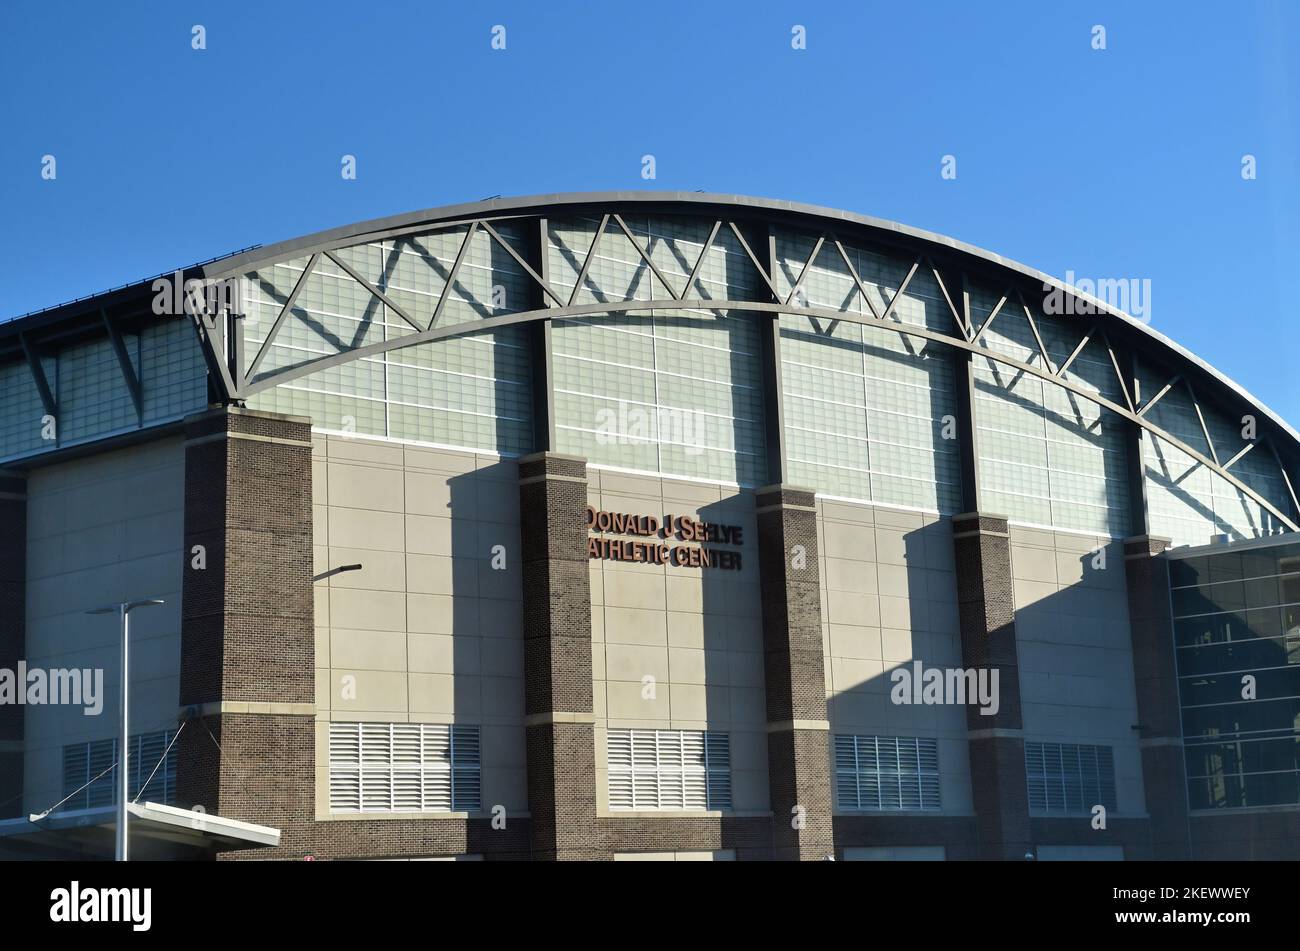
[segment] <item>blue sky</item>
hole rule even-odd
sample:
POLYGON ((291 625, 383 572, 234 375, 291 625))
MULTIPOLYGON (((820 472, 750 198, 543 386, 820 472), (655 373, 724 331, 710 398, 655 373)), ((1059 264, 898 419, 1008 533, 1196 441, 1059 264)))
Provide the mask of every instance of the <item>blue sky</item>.
POLYGON ((365 218, 503 194, 654 188, 745 193, 841 207, 948 234, 1055 275, 1150 279, 1152 326, 1204 357, 1300 427, 1297 295, 1290 285, 1300 250, 1300 201, 1296 91, 1300 89, 1300 2, 1275 0, 1228 3, 1016 2, 689 3, 211 2, 50 3, 6 0, 0 8, 0 317, 8 317, 258 243, 267 243, 365 218), (656 156, 657 180, 641 180, 641 155, 656 156), (356 181, 339 176, 344 153, 357 156, 356 181), (806 27, 807 50, 791 49, 791 27, 806 27), (206 28, 207 50, 190 49, 194 24, 206 28), (41 179, 42 155, 57 159, 57 179, 41 179), (957 157, 957 179, 939 175, 943 155, 957 157), (1244 154, 1256 156, 1258 179, 1241 178, 1244 154), (496 24, 506 26, 506 50, 489 45, 496 24), (1107 49, 1092 49, 1091 30, 1104 25, 1107 49))

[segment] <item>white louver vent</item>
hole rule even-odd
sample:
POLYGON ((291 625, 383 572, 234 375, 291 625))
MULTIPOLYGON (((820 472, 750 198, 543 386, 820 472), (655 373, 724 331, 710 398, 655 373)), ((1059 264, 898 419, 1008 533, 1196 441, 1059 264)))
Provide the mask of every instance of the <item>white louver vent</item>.
POLYGON ((729 735, 721 732, 625 729, 608 731, 607 755, 609 780, 609 802, 611 809, 642 810, 690 810, 729 809, 732 803, 730 765, 729 735))
POLYGON ((840 809, 858 811, 906 811, 939 810, 940 796, 937 745, 936 739, 858 735, 835 735, 834 745, 836 798, 840 809))
POLYGON ((336 722, 330 724, 330 808, 332 812, 392 812, 475 811, 481 808, 481 762, 478 726, 410 723, 354 723, 336 722))

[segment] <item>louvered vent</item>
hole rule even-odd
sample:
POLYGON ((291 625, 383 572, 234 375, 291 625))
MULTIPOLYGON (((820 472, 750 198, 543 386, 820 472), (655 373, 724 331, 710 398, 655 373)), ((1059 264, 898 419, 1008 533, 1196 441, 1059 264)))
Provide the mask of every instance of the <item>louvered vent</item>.
POLYGON ((611 809, 640 810, 705 810, 730 809, 732 804, 729 739, 728 734, 720 732, 626 729, 608 731, 607 758, 609 780, 609 801, 611 809))
MULTIPOLYGON (((117 800, 117 783, 116 779, 117 743, 116 738, 69 745, 64 748, 63 763, 64 796, 73 796, 61 808, 71 810, 113 805, 117 800)), ((169 749, 175 734, 174 730, 135 735, 130 740, 128 771, 129 799, 167 804, 173 804, 176 782, 176 751, 174 745, 169 749), (141 794, 141 784, 148 782, 147 788, 141 794)))
POLYGON ((937 810, 941 808, 937 747, 936 739, 861 735, 835 735, 834 746, 836 799, 840 809, 848 811, 912 811, 937 810))
POLYGON ((404 723, 356 723, 336 722, 330 724, 330 808, 332 812, 421 812, 476 811, 481 808, 481 760, 479 727, 467 725, 404 723))
POLYGON ((1025 743, 1026 776, 1031 811, 1076 814, 1090 813, 1094 805, 1104 805, 1109 812, 1117 809, 1112 748, 1105 746, 1049 743, 1025 743))

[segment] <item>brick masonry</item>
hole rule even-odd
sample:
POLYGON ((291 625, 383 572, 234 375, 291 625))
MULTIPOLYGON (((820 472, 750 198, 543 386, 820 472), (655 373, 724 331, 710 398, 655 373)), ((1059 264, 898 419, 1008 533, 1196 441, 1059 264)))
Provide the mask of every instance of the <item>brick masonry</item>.
POLYGON ((519 460, 527 776, 532 855, 535 860, 582 860, 607 858, 596 819, 590 579, 584 513, 587 502, 586 462, 581 458, 539 452, 519 460))
MULTIPOLYGON (((221 703, 315 703, 310 421, 235 408, 200 414, 186 420, 185 567, 182 599, 181 706, 221 703), (206 569, 192 568, 193 545, 206 546, 206 569)), ((507 819, 506 829, 493 829, 490 817, 413 819, 315 820, 315 716, 224 712, 188 719, 177 743, 177 804, 280 829, 282 842, 276 849, 226 850, 219 858, 351 858, 478 854, 491 858, 522 858, 528 855, 528 821, 507 819)))
MULTIPOLYGON (((222 858, 350 858, 482 854, 486 859, 603 860, 618 852, 731 849, 742 859, 822 859, 852 846, 943 845, 949 858, 1021 859, 1036 844, 1122 844, 1128 858, 1173 857, 1188 837, 1177 723, 1169 619, 1153 607, 1168 602, 1156 544, 1138 541, 1125 547, 1139 699, 1144 732, 1144 770, 1153 820, 1112 820, 1107 832, 1083 834, 1077 821, 1028 817, 1007 520, 987 515, 958 516, 953 522, 964 665, 1000 669, 1000 711, 994 718, 967 711, 975 816, 833 816, 814 498, 810 491, 779 485, 756 493, 772 816, 597 816, 591 648, 591 603, 584 509, 587 501, 586 464, 580 459, 547 453, 523 458, 519 464, 524 612, 526 748, 530 818, 510 818, 506 830, 493 829, 490 817, 316 819, 316 716, 225 711, 189 720, 178 746, 178 803, 281 829, 279 848, 225 851, 222 858), (803 806, 801 828, 790 822, 795 806, 803 806)), ((232 409, 201 414, 187 421, 181 704, 314 702, 310 423, 305 420, 232 409), (206 548, 206 569, 190 568, 194 544, 206 548)), ((1217 817, 1194 823, 1197 857, 1269 857, 1293 852, 1300 825, 1294 814, 1217 817), (1273 849, 1263 841, 1266 833, 1291 844, 1273 849)), ((0 545, 0 594, 22 609, 24 545, 13 543, 25 521, 25 503, 0 496, 6 546, 0 545)), ((8 610, 0 620, 0 649, 21 650, 22 626, 8 610)))
POLYGON ((1174 649, 1173 627, 1169 599, 1169 577, 1167 560, 1159 556, 1172 544, 1169 539, 1143 535, 1124 540, 1124 557, 1145 793, 1150 820, 1152 856, 1157 859, 1185 859, 1190 857, 1187 796, 1174 649))
POLYGON ((1026 783, 1008 523, 1005 517, 970 512, 952 519, 963 666, 998 670, 1000 708, 994 716, 983 716, 977 706, 967 706, 971 779, 980 859, 1022 860, 1033 848, 1026 783))
POLYGON ((808 489, 779 485, 758 490, 756 499, 768 737, 769 794, 772 811, 773 858, 787 860, 822 860, 834 853, 828 719, 823 650, 817 525, 814 493, 808 489))
MULTIPOLYGON (((25 624, 27 520, 26 479, 22 474, 0 470, 0 669, 15 670, 18 661, 25 657, 25 624)), ((24 776, 22 745, 24 734, 24 706, 5 704, 0 706, 0 819, 23 815, 22 799, 24 776)))

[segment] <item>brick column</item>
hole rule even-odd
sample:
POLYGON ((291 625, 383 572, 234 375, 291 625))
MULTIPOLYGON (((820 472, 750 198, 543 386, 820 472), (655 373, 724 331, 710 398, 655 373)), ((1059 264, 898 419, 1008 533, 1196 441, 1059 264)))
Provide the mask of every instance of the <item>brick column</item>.
MULTIPOLYGON (((18 661, 25 657, 25 613, 27 516, 26 477, 19 473, 0 469, 0 669, 16 671, 18 661)), ((22 798, 24 775, 24 706, 16 704, 0 704, 0 819, 24 815, 22 798)), ((25 686, 18 683, 17 690, 25 686)))
POLYGON ((757 491, 756 499, 768 733, 768 762, 774 858, 788 860, 823 860, 834 852, 832 814, 829 733, 823 651, 816 509, 813 490, 776 484, 757 491))
POLYGON ((186 419, 185 521, 180 704, 190 714, 178 743, 178 802, 185 807, 201 803, 209 812, 282 829, 281 847, 254 853, 266 857, 296 855, 309 849, 310 822, 314 814, 314 654, 310 420, 226 407, 186 419), (195 546, 202 546, 205 566, 197 567, 195 546))
POLYGON ((1145 794, 1152 836, 1152 858, 1173 860, 1190 858, 1188 805, 1170 601, 1168 563, 1161 555, 1171 544, 1171 540, 1142 534, 1124 540, 1125 566, 1145 794))
POLYGON ((1008 520, 1003 516, 969 513, 952 517, 963 667, 998 671, 999 709, 995 715, 983 716, 978 706, 968 705, 966 710, 973 800, 980 858, 988 859, 1023 860, 1033 845, 1029 814, 1020 697, 1008 520))
POLYGON ((519 460, 522 554, 525 705, 527 779, 533 859, 543 860, 578 860, 603 858, 596 819, 590 580, 585 511, 587 504, 586 462, 581 458, 543 452, 519 460))

